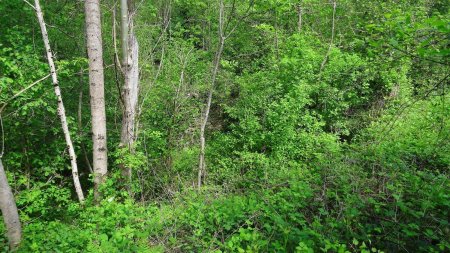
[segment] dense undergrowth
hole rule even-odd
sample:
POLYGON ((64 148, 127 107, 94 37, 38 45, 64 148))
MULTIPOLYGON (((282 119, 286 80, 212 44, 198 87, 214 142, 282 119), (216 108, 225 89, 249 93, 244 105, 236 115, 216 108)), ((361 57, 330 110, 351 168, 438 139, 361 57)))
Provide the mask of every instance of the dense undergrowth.
MULTIPOLYGON (((225 1, 228 13, 234 9, 235 15, 227 16, 236 29, 226 42, 215 89, 207 131, 206 159, 207 171, 202 189, 196 187, 199 151, 199 124, 208 92, 217 41, 218 0, 142 1, 136 16, 136 34, 140 43, 141 89, 137 127, 138 137, 132 154, 119 146, 121 108, 118 85, 122 78, 114 67, 114 42, 111 38, 113 0, 102 4, 109 163, 108 179, 102 188, 103 201, 95 205, 92 192, 93 178, 89 170, 92 146, 88 97, 87 63, 84 45, 84 22, 82 1, 42 1, 49 26, 49 35, 56 54, 58 73, 79 163, 81 183, 88 199, 83 205, 76 202, 67 157, 66 145, 62 137, 50 83, 44 80, 11 101, 13 95, 48 73, 40 40, 35 35, 34 11, 22 1, 0 1, 0 77, 0 106, 9 102, 1 114, 3 120, 5 153, 3 160, 18 206, 23 227, 23 241, 17 252, 376 252, 450 252, 450 236, 450 131, 449 60, 448 39, 450 34, 448 1, 371 1, 339 0, 334 14, 329 1, 260 0, 249 9, 246 1, 225 1), (127 185, 121 177, 120 167, 125 165, 133 170, 132 182, 127 185), (297 4, 304 6, 303 27, 298 27, 297 4), (335 39, 330 44, 331 30, 334 26, 335 39), (330 20, 337 16, 335 26, 330 20)), ((3 224, 0 230, 0 245, 3 252, 8 251, 3 224)))
MULTIPOLYGON (((170 200, 157 203, 140 203, 117 193, 105 191, 105 198, 98 207, 89 202, 84 207, 65 199, 60 200, 60 214, 56 217, 29 217, 25 226, 25 240, 19 252, 234 252, 392 252, 405 251, 442 252, 450 249, 448 238, 448 213, 450 206, 449 194, 450 184, 445 168, 449 158, 448 145, 442 137, 449 134, 448 128, 443 129, 438 125, 430 126, 424 118, 447 116, 450 110, 432 101, 418 103, 409 109, 401 123, 393 123, 390 116, 373 124, 361 136, 366 140, 351 144, 338 144, 336 140, 330 140, 331 151, 318 151, 317 158, 309 164, 291 163, 261 154, 239 152, 232 168, 225 168, 228 163, 217 161, 214 172, 229 175, 240 173, 239 179, 219 177, 222 185, 208 185, 199 192, 191 187, 173 194, 170 200), (391 131, 383 132, 381 137, 371 140, 379 135, 385 124, 392 124, 391 131), (417 129, 428 129, 425 135, 417 129)), ((316 132, 301 135, 311 141, 317 141, 316 132)), ((46 209, 36 206, 34 216, 46 209)), ((223 142, 223 138, 217 138, 216 142, 223 142)), ((52 214, 56 210, 46 210, 52 214)), ((25 212, 33 213, 31 208, 25 212)))

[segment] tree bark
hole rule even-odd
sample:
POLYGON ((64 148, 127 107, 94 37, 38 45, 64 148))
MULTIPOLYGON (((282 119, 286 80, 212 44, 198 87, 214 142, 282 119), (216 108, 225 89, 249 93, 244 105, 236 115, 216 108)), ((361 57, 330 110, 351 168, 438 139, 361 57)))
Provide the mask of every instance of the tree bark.
POLYGON ((122 94, 124 103, 124 112, 122 124, 121 137, 121 141, 123 145, 128 147, 131 151, 133 148, 133 144, 136 138, 135 133, 135 123, 136 111, 138 99, 139 86, 138 59, 138 44, 135 36, 132 33, 129 39, 128 59, 124 65, 125 67, 125 79, 124 86, 122 90, 122 94))
POLYGON ((209 117, 212 100, 213 91, 215 87, 216 80, 220 65, 220 62, 226 38, 223 31, 224 27, 224 7, 223 0, 221 0, 219 8, 219 46, 216 52, 214 60, 210 88, 208 94, 207 102, 203 119, 200 128, 200 146, 199 165, 197 179, 197 187, 200 188, 202 184, 202 179, 206 173, 205 148, 206 147, 205 132, 206 127, 209 117))
POLYGON ((58 108, 58 112, 61 122, 63 131, 69 154, 71 165, 74 184, 77 195, 80 202, 84 202, 84 197, 79 178, 75 152, 68 127, 65 111, 60 88, 58 82, 55 65, 53 59, 53 55, 51 50, 47 32, 46 25, 44 21, 43 14, 39 2, 39 0, 35 0, 35 8, 38 19, 40 26, 45 47, 46 51, 47 58, 50 69, 53 84, 55 93, 57 98, 58 108))
POLYGON ((0 156, 0 208, 2 212, 3 217, 7 232, 7 237, 9 241, 9 246, 11 250, 15 249, 19 246, 21 239, 22 232, 21 227, 18 211, 14 197, 11 189, 8 183, 5 171, 0 156))
MULTIPOLYGON (((127 147, 132 154, 134 151, 134 144, 136 139, 135 130, 139 88, 139 68, 138 64, 139 50, 139 46, 134 31, 133 18, 133 14, 130 12, 129 5, 132 1, 121 0, 121 35, 122 53, 123 61, 122 65, 125 78, 122 93, 122 99, 124 104, 121 131, 121 147, 127 147)), ((122 164, 123 176, 129 181, 131 181, 132 173, 131 168, 130 168, 122 164)))
POLYGON ((122 58, 124 63, 127 62, 128 46, 129 27, 128 8, 128 0, 122 0, 120 1, 121 21, 121 37, 122 55, 123 53, 122 58))
POLYGON ((302 29, 302 25, 303 11, 301 4, 300 2, 297 6, 297 13, 298 17, 297 24, 297 29, 299 33, 300 33, 302 29))
POLYGON ((99 0, 85 0, 85 11, 87 47, 89 62, 90 103, 91 105, 92 132, 93 146, 93 160, 94 182, 94 197, 96 201, 99 201, 101 197, 99 190, 105 179, 107 172, 107 143, 106 120, 104 86, 103 58, 101 27, 101 18, 99 0))

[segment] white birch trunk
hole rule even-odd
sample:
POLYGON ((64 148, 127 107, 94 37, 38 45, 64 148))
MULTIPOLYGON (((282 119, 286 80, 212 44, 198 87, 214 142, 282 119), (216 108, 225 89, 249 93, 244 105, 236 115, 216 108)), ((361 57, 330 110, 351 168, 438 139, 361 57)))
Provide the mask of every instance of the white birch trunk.
POLYGON ((64 135, 68 150, 70 159, 74 184, 77 195, 80 202, 84 202, 84 197, 83 193, 79 179, 77 163, 73 145, 68 127, 65 111, 60 88, 58 82, 55 65, 53 59, 53 57, 49 42, 48 35, 46 27, 40 5, 39 0, 35 0, 35 8, 38 19, 40 26, 45 47, 46 51, 47 58, 52 78, 55 94, 57 98, 58 108, 58 114, 60 118, 64 135))

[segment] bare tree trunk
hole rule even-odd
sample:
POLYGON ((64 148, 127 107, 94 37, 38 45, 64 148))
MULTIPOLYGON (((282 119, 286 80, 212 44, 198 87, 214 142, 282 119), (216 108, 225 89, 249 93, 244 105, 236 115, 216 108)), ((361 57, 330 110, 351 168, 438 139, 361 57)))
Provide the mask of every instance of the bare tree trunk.
POLYGON ((87 47, 89 62, 90 101, 91 107, 92 128, 93 150, 94 189, 94 197, 96 201, 99 201, 101 197, 99 190, 105 179, 107 172, 107 145, 106 122, 104 87, 103 56, 101 30, 101 15, 100 11, 99 0, 85 0, 85 10, 87 47))
MULTIPOLYGON (((83 129, 82 122, 82 108, 83 96, 83 92, 82 88, 83 84, 82 78, 83 79, 82 75, 82 71, 81 69, 80 76, 80 84, 81 88, 79 94, 78 113, 78 135, 81 140, 84 135, 83 132, 82 127, 83 129)), ((80 145, 86 164, 87 165, 90 172, 92 175, 94 173, 84 144, 82 141, 80 141, 80 145)))
MULTIPOLYGON (((122 34, 122 52, 123 62, 122 66, 125 77, 124 84, 122 91, 122 98, 124 103, 121 134, 121 146, 128 148, 132 154, 134 151, 134 143, 136 139, 135 131, 139 86, 139 68, 138 64, 139 50, 139 46, 134 33, 133 19, 133 15, 128 8, 131 1, 121 0, 122 34)), ((127 180, 131 181, 132 172, 130 167, 123 166, 123 175, 127 180)))
POLYGON ((329 47, 323 60, 321 64, 320 70, 319 73, 321 73, 323 69, 324 68, 329 56, 331 50, 334 42, 335 32, 335 24, 336 6, 336 1, 333 1, 333 7, 332 24, 332 28, 331 33, 332 31, 329 47))
POLYGON ((132 33, 129 39, 128 63, 125 67, 125 84, 123 88, 122 92, 124 103, 124 115, 122 124, 121 139, 122 144, 127 147, 131 149, 133 148, 133 144, 136 138, 135 133, 135 121, 138 98, 139 87, 138 85, 139 81, 138 64, 138 44, 135 36, 132 33))
MULTIPOLYGON (((200 189, 202 184, 202 180, 205 176, 206 172, 205 149, 206 145, 205 133, 206 127, 209 117, 212 100, 212 97, 216 82, 217 76, 219 70, 221 57, 222 55, 226 39, 230 37, 233 32, 235 31, 239 24, 239 21, 231 29, 228 25, 230 24, 231 20, 235 14, 234 12, 235 10, 234 5, 231 12, 226 25, 224 21, 225 19, 225 10, 224 1, 220 0, 219 5, 219 25, 218 29, 219 41, 219 45, 214 58, 210 89, 209 89, 207 101, 203 117, 200 128, 200 146, 199 163, 197 183, 197 187, 200 189), (230 29, 226 31, 227 28, 230 28, 230 29)), ((250 1, 249 6, 245 13, 246 14, 248 13, 253 5, 253 1, 250 1)), ((234 17, 237 19, 242 21, 244 19, 249 16, 242 17, 234 17)))
MULTIPOLYGON (((128 45, 129 28, 128 7, 128 0, 120 0, 121 21, 121 40, 123 63, 127 63, 128 45)), ((126 65, 122 67, 126 68, 126 65)))
POLYGON ((7 237, 9 241, 9 246, 11 250, 15 249, 19 246, 21 239, 22 232, 21 227, 18 211, 11 188, 10 188, 2 162, 1 157, 0 158, 0 207, 3 217, 7 232, 7 237))
POLYGON ((275 47, 276 57, 278 61, 279 59, 279 44, 278 27, 278 12, 275 8, 274 13, 275 18, 274 21, 275 38, 275 47))
POLYGON ((212 100, 213 90, 214 90, 218 72, 219 71, 220 61, 222 54, 226 38, 223 31, 224 27, 224 7, 223 0, 220 1, 219 18, 219 46, 215 55, 213 66, 210 89, 209 90, 207 102, 203 119, 201 124, 200 131, 200 146, 199 165, 197 183, 198 188, 200 188, 202 184, 202 179, 206 173, 205 148, 206 147, 205 132, 206 127, 209 117, 212 100))
POLYGON ((303 10, 300 2, 297 6, 297 16, 298 14, 297 27, 299 33, 300 33, 302 29, 302 22, 303 10))
POLYGON ((50 46, 47 32, 46 27, 40 5, 39 0, 35 0, 35 8, 36 12, 39 22, 46 51, 48 63, 49 65, 52 77, 52 80, 58 104, 58 113, 61 120, 62 127, 70 158, 72 170, 72 174, 75 188, 79 201, 82 202, 84 201, 84 197, 83 193, 79 179, 77 163, 73 145, 68 127, 65 111, 60 88, 58 83, 55 66, 52 53, 50 46))

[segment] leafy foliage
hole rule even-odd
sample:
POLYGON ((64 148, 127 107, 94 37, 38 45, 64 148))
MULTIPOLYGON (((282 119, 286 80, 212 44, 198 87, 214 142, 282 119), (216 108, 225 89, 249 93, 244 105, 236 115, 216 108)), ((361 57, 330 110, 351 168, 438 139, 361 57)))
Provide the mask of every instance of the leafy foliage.
MULTIPOLYGON (((89 95, 84 39, 83 1, 42 1, 71 131, 73 135, 83 189, 87 192, 87 201, 82 205, 76 203, 66 149, 57 117, 56 102, 47 75, 48 71, 32 8, 22 0, 0 1, 0 92, 0 112, 5 132, 5 155, 3 159, 23 224, 24 238, 18 252, 365 252, 450 252, 450 228, 448 219, 450 207, 450 97, 448 93, 449 67, 449 1, 366 1, 338 0, 335 12, 331 1, 303 0, 224 1, 225 30, 228 34, 213 95, 210 117, 206 129, 206 173, 204 187, 196 189, 199 149, 199 130, 211 82, 212 65, 219 42, 219 0, 136 1, 135 29, 140 48, 140 92, 136 141, 132 151, 119 146, 121 109, 120 85, 123 80, 114 51, 121 45, 112 39, 114 25, 112 21, 115 1, 103 1, 102 9, 109 160, 108 178, 102 189, 103 200, 97 204, 93 202, 92 189, 89 95), (131 183, 122 179, 121 165, 133 170, 131 183)), ((1 252, 7 252, 7 239, 0 234, 1 252)))

